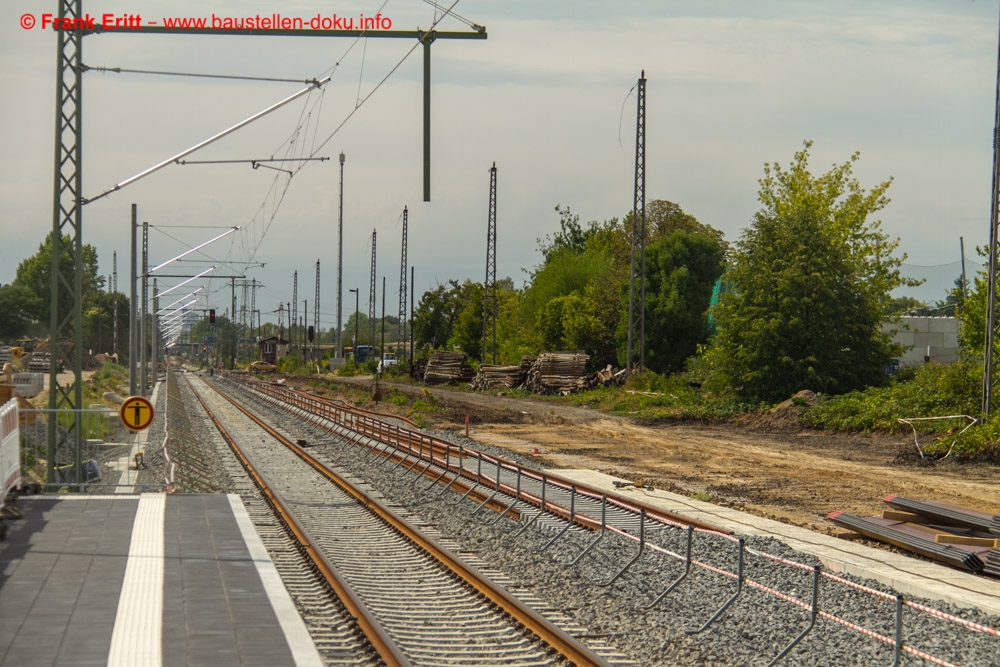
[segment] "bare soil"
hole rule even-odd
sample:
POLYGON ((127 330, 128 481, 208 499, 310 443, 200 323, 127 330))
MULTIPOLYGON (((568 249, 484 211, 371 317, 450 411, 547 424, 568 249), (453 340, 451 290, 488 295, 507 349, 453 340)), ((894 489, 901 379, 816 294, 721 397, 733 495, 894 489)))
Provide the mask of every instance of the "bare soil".
MULTIPOLYGON (((593 469, 703 499, 795 525, 829 533, 840 530, 824 518, 835 509, 866 517, 880 513, 885 507, 882 497, 892 494, 920 500, 935 500, 993 513, 1000 512, 1000 466, 947 459, 932 461, 920 458, 911 435, 858 435, 830 433, 801 427, 785 408, 748 424, 679 422, 639 423, 631 419, 545 401, 438 388, 393 385, 406 394, 430 391, 437 399, 438 411, 423 414, 433 427, 464 432, 467 415, 471 437, 532 457, 541 467, 593 469)), ((372 378, 337 378, 371 388, 372 378)), ((400 407, 383 401, 377 410, 400 413, 400 407)))

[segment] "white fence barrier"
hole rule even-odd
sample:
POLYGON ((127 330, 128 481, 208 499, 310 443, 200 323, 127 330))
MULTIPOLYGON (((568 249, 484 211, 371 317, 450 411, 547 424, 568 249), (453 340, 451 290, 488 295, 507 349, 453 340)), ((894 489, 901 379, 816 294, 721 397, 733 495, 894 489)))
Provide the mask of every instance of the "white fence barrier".
POLYGON ((20 488, 21 471, 19 450, 20 440, 17 401, 13 399, 0 407, 0 474, 2 474, 3 492, 2 498, 12 489, 16 487, 20 488))

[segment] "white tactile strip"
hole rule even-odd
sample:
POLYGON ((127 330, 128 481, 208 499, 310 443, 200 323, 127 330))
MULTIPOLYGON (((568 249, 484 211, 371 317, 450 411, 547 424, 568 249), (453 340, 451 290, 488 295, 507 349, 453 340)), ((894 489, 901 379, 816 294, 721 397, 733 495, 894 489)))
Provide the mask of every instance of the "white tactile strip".
POLYGON ((112 636, 108 663, 109 667, 159 667, 162 663, 162 648, 161 644, 164 573, 164 526, 166 494, 143 493, 140 497, 134 523, 124 579, 112 636))
POLYGON ((295 665, 301 667, 322 667, 323 662, 310 635, 275 566, 261 540, 239 496, 235 494, 227 494, 236 521, 270 602, 290 648, 295 665))

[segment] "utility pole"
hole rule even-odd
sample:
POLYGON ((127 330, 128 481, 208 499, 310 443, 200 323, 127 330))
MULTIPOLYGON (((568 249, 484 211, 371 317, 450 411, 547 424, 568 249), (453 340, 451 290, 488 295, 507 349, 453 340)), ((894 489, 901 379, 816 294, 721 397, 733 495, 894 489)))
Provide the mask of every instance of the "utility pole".
POLYGON ((236 304, 237 306, 235 287, 235 276, 231 280, 231 298, 232 306, 230 311, 229 324, 231 331, 231 340, 230 361, 229 367, 232 371, 235 367, 235 356, 237 341, 237 337, 235 322, 236 304))
POLYGON ((1000 176, 1000 52, 998 58, 995 105, 995 122, 993 136, 993 163, 987 281, 987 291, 984 363, 982 390, 982 411, 984 420, 991 417, 993 397, 993 389, 996 384, 994 350, 997 320, 997 298, 998 244, 1000 240, 1000 176))
POLYGON ((411 292, 410 305, 410 318, 411 324, 409 342, 409 353, 410 375, 412 378, 414 371, 414 339, 412 323, 414 319, 415 293, 414 267, 410 266, 410 288, 411 292))
POLYGON ((492 363, 496 365, 496 327, 497 321, 496 272, 496 222, 497 170, 495 161, 490 169, 490 180, 488 214, 486 272, 484 288, 482 352, 482 362, 486 363, 487 355, 492 349, 492 363), (490 346, 490 339, 492 335, 492 346, 490 346))
POLYGON ((345 155, 342 151, 339 156, 340 166, 340 180, 339 203, 338 226, 338 257, 337 280, 337 306, 336 329, 336 357, 343 359, 342 332, 342 291, 343 245, 343 199, 344 169, 345 155))
MULTIPOLYGON (((129 318, 129 396, 137 396, 138 380, 138 333, 137 310, 138 306, 137 291, 137 254, 136 250, 137 238, 137 205, 133 203, 131 207, 130 287, 129 318)), ((55 456, 51 452, 49 456, 55 456)))
POLYGON ((385 340, 385 299, 386 279, 383 275, 382 286, 382 307, 381 330, 381 341, 379 353, 380 360, 384 360, 385 340))
MULTIPOLYGON (((402 234, 399 297, 399 341, 404 343, 406 339, 407 291, 407 257, 408 211, 406 206, 404 206, 402 228, 402 234)), ((403 350, 405 354, 405 346, 403 350)))
MULTIPOLYGON (((113 300, 113 340, 112 353, 118 355, 118 335, 119 331, 118 308, 118 284, 117 261, 117 251, 113 251, 113 258, 112 288, 113 300)), ((116 360, 119 362, 121 361, 116 356, 116 360)))
POLYGON ((373 229, 372 238, 372 253, 370 271, 369 311, 368 334, 369 344, 374 346, 375 332, 376 298, 376 231, 373 229))
POLYGON ((152 339, 151 348, 151 387, 155 388, 157 380, 157 369, 159 340, 158 321, 159 301, 158 294, 157 279, 153 278, 153 285, 151 327, 151 335, 152 339))
POLYGON ((961 267, 961 286, 962 302, 964 303, 967 297, 966 282, 966 266, 964 250, 964 237, 960 236, 960 245, 961 267))
POLYGON ((149 268, 148 263, 148 222, 144 221, 142 225, 142 265, 141 288, 140 319, 140 362, 141 366, 140 373, 140 395, 146 396, 148 385, 148 346, 147 323, 148 281, 149 268))
POLYGON ((646 231, 644 195, 645 187, 645 95, 646 81, 643 70, 637 85, 637 104, 635 178, 632 223, 629 317, 626 370, 626 377, 630 377, 633 365, 640 374, 644 368, 644 329, 645 245, 646 231))
POLYGON ((305 330, 308 319, 308 298, 303 300, 304 305, 304 309, 302 321, 303 323, 303 359, 306 360, 308 349, 309 348, 305 330))
POLYGON ((358 326, 359 312, 359 288, 353 288, 348 291, 356 294, 355 322, 355 329, 354 338, 352 346, 352 357, 354 360, 356 367, 357 365, 358 326))

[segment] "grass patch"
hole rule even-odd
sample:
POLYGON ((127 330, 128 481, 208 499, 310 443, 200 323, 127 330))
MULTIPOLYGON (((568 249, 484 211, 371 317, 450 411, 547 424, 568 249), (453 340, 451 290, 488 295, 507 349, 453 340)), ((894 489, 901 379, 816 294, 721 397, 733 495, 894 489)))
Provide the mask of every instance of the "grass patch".
POLYGON ((641 376, 635 376, 623 387, 600 387, 564 397, 552 397, 557 401, 569 405, 590 407, 603 412, 647 420, 667 420, 690 419, 712 421, 730 418, 758 407, 738 402, 730 396, 720 395, 691 384, 685 374, 666 376, 647 371, 641 376))

